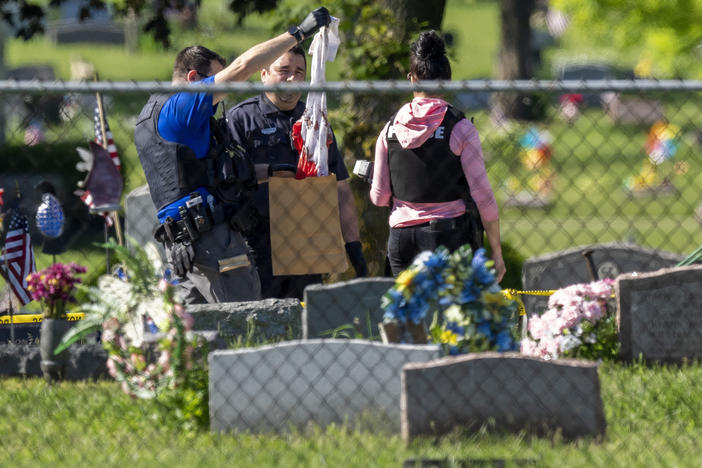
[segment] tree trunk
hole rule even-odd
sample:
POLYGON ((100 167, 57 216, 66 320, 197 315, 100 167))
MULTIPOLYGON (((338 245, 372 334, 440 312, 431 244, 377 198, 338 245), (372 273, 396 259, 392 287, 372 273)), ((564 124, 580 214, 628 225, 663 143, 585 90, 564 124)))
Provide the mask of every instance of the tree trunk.
MULTIPOLYGON (((3 21, 0 25, 0 80, 5 80, 7 75, 6 73, 5 60, 5 46, 7 34, 6 33, 6 26, 3 21)), ((5 145, 5 129, 6 125, 5 110, 4 106, 0 106, 0 145, 5 145)))
MULTIPOLYGON (((533 78, 532 62, 530 52, 530 38, 531 34, 530 19, 535 6, 535 0, 501 0, 501 46, 499 54, 499 61, 498 78, 504 80, 521 80, 533 78)), ((506 118, 523 119, 531 119, 532 115, 530 101, 528 96, 512 93, 502 93, 497 97, 498 105, 506 118)))
POLYGON ((421 29, 429 29, 440 30, 442 25, 443 17, 445 8, 446 0, 382 0, 382 4, 387 8, 396 14, 397 20, 393 26, 401 37, 405 37, 414 30, 413 26, 413 22, 427 24, 421 29))

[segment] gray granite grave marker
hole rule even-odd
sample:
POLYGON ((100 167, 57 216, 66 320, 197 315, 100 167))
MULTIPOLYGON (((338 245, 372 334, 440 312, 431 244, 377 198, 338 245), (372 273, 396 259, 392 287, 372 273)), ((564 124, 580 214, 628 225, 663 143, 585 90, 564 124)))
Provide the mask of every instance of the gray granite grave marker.
POLYGON ((498 431, 516 431, 529 430, 541 434, 559 430, 568 438, 588 435, 603 436, 606 427, 596 362, 569 359, 545 361, 515 353, 475 353, 456 357, 447 357, 431 362, 405 364, 402 373, 402 436, 406 440, 422 435, 435 435, 444 434, 458 427, 473 431, 490 424, 498 431))
POLYGON ((81 21, 79 17, 80 10, 85 4, 79 0, 69 0, 61 3, 58 19, 49 21, 46 28, 47 37, 54 43, 91 43, 124 44, 125 40, 124 28, 112 21, 110 12, 106 9, 91 9, 91 17, 81 21))
POLYGON ((382 321, 383 312, 380 306, 382 296, 394 285, 394 278, 358 278, 353 280, 327 285, 318 284, 308 286, 304 292, 305 307, 302 318, 303 339, 314 338, 329 338, 332 330, 348 325, 352 326, 354 330, 345 330, 353 336, 359 333, 366 338, 378 336, 377 324, 382 321))
POLYGON ((257 301, 188 305, 187 310, 194 319, 194 330, 199 331, 215 330, 222 339, 243 338, 247 337, 255 342, 259 342, 274 339, 298 339, 301 335, 300 319, 302 308, 299 299, 287 298, 289 299, 266 299, 257 301))
POLYGON ((693 265, 685 267, 662 269, 655 272, 623 275, 618 278, 615 285, 617 300, 617 319, 621 344, 620 356, 626 360, 638 359, 639 355, 648 361, 679 362, 685 359, 702 358, 702 311, 700 307, 702 303, 702 265, 693 265))
MULTIPOLYGON (((659 250, 651 249, 628 243, 607 243, 582 246, 570 249, 529 258, 524 264, 522 272, 523 289, 528 290, 550 290, 565 287, 573 284, 590 282, 591 279, 586 260, 582 253, 590 251, 596 273, 599 279, 617 277, 620 273, 631 272, 647 272, 674 265, 684 258, 675 254, 659 250)), ((536 296, 524 295, 522 297, 528 314, 541 313, 547 308, 548 296, 536 296)))
POLYGON ((375 342, 355 340, 306 340, 262 347, 212 352, 209 356, 209 403, 212 431, 240 430, 263 431, 282 431, 294 426, 300 428, 310 423, 326 426, 331 423, 370 424, 376 429, 400 431, 400 374, 403 365, 409 362, 425 361, 439 358, 438 346, 386 345, 375 342))
POLYGON ((625 96, 608 93, 608 97, 605 101, 605 112, 614 122, 627 124, 644 125, 651 125, 659 121, 665 120, 665 110, 663 105, 660 101, 648 98, 625 96))
POLYGON ((154 243, 158 248, 160 254, 163 261, 166 259, 165 252, 162 245, 154 239, 152 232, 153 228, 158 221, 156 210, 150 195, 148 185, 143 185, 133 190, 126 195, 125 200, 125 232, 142 246, 149 242, 154 243))

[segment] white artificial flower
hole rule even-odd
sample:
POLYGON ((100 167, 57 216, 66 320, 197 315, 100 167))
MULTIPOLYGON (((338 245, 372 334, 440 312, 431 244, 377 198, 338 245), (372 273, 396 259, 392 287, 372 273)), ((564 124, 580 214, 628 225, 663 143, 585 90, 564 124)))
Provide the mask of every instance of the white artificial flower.
POLYGON ((416 256, 412 264, 412 266, 421 266, 431 257, 432 253, 432 252, 427 250, 420 253, 416 256))
POLYGON ((571 334, 567 334, 560 337, 560 348, 562 353, 569 351, 581 345, 581 341, 575 336, 571 334))
POLYGON ((460 306, 457 304, 453 304, 444 311, 444 316, 447 322, 453 322, 459 324, 463 321, 463 315, 460 306))
POLYGON ((163 270, 163 263, 159 251, 154 242, 148 241, 144 247, 145 252, 147 257, 154 267, 154 271, 156 271, 159 275, 163 270))

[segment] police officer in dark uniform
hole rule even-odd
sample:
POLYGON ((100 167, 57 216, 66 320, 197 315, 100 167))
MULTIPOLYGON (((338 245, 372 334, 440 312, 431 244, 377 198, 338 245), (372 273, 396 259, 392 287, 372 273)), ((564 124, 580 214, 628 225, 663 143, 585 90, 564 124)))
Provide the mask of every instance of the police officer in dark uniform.
MULTIPOLYGON (((302 297, 305 286, 321 282, 321 275, 299 275, 273 276, 272 267, 269 224, 268 187, 267 179, 270 175, 283 176, 294 176, 292 172, 278 170, 283 166, 296 167, 299 156, 291 144, 291 127, 303 114, 305 107, 299 92, 278 92, 263 94, 244 101, 226 112, 228 126, 234 141, 242 146, 255 165, 259 186, 254 196, 259 222, 255 228, 243 232, 254 253, 262 288, 262 297, 302 297)), ((367 276, 367 267, 362 252, 357 218, 351 190, 347 180, 349 176, 335 139, 329 147, 329 168, 337 177, 342 233, 349 258, 357 276, 367 276)), ((275 84, 283 82, 304 81, 306 76, 306 58, 302 47, 296 46, 284 54, 271 65, 261 70, 262 83, 275 84)))
MULTIPOLYGON (((254 169, 241 150, 231 143, 223 121, 214 119, 216 108, 225 95, 202 92, 180 92, 173 94, 153 94, 139 116, 135 130, 135 142, 154 204, 158 211, 159 224, 155 230, 155 237, 165 244, 168 259, 179 278, 179 293, 185 303, 222 302, 256 300, 260 298, 260 283, 241 232, 254 222, 256 214, 249 199, 249 193, 257 187, 254 169)), ((228 66, 221 56, 201 46, 193 46, 183 49, 176 58, 172 80, 174 84, 197 82, 206 84, 242 81, 258 70, 269 65, 283 53, 330 22, 329 12, 322 6, 310 13, 301 24, 274 38, 253 47, 242 54, 228 66)))

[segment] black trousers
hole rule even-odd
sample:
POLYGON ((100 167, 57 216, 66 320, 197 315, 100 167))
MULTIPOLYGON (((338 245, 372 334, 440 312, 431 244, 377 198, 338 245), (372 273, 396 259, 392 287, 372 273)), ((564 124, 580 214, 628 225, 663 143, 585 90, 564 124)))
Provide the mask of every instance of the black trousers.
POLYGON ((452 251, 467 243, 474 245, 475 241, 472 234, 471 223, 467 216, 462 216, 457 218, 437 220, 409 227, 391 228, 388 241, 388 261, 393 276, 398 276, 400 272, 410 266, 417 255, 426 250, 434 251, 438 246, 444 246, 452 251))

